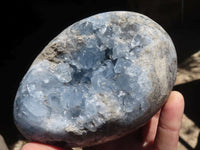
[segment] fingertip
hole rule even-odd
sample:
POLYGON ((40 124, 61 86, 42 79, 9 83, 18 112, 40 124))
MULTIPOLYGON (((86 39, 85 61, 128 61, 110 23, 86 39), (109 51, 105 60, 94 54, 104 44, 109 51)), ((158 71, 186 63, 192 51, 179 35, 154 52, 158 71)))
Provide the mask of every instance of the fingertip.
POLYGON ((160 126, 167 129, 175 130, 179 130, 181 125, 182 115, 183 117, 184 105, 184 98, 182 94, 180 92, 176 91, 172 91, 166 103, 163 107, 161 111, 161 114, 159 122, 159 126, 160 126))
MULTIPOLYGON (((32 150, 33 148, 32 147, 33 143, 26 143, 22 148, 21 150, 32 150)), ((35 147, 35 146, 34 145, 34 147, 35 147)))
POLYGON ((172 91, 170 95, 168 100, 170 101, 168 102, 177 102, 181 104, 179 105, 184 105, 184 98, 182 94, 180 92, 176 91, 172 91))
POLYGON ((65 149, 58 147, 50 145, 43 144, 34 142, 32 142, 25 144, 22 148, 22 150, 72 150, 70 149, 65 149))
POLYGON ((161 116, 160 120, 162 124, 161 125, 165 124, 169 127, 173 127, 177 126, 179 129, 179 127, 180 126, 171 124, 169 123, 173 123, 177 124, 179 122, 181 123, 182 116, 183 114, 185 102, 184 104, 184 98, 182 94, 180 92, 176 91, 172 91, 167 101, 163 107, 161 112, 161 116))

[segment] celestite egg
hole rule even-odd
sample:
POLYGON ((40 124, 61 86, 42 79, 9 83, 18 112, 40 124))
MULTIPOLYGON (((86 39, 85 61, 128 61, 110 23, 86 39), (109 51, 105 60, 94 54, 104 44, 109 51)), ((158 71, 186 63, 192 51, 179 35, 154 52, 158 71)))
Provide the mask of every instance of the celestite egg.
POLYGON ((67 28, 51 41, 44 49, 35 60, 23 79, 17 92, 14 105, 14 117, 16 125, 22 134, 28 139, 40 142, 54 144, 59 144, 74 147, 79 146, 83 147, 103 143, 118 138, 127 134, 146 123, 161 107, 164 103, 172 88, 175 80, 177 68, 177 60, 174 46, 170 38, 163 28, 149 18, 141 14, 123 11, 115 11, 95 15, 77 22, 67 28))

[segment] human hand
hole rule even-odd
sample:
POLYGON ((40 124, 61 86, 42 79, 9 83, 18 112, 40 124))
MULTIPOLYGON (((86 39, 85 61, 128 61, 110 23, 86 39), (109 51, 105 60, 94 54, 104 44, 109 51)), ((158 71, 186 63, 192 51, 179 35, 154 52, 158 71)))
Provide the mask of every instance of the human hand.
MULTIPOLYGON (((147 124, 141 128, 134 132, 128 135, 117 140, 113 141, 103 144, 91 147, 85 148, 82 149, 87 150, 176 150, 177 148, 178 141, 179 137, 179 131, 181 127, 181 122, 184 109, 184 99, 182 95, 178 92, 174 91, 172 91, 167 101, 161 110, 156 114, 152 117, 148 124, 147 124)), ((24 150, 71 150, 70 148, 66 149, 64 149, 48 145, 36 143, 28 143, 21 149, 24 150)))

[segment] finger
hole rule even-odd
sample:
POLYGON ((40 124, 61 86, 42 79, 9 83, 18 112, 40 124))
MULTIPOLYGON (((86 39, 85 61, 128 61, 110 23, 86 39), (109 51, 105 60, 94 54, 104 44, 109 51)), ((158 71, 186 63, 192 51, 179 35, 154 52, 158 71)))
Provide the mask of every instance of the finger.
POLYGON ((143 127, 143 141, 144 139, 143 143, 143 147, 145 147, 149 145, 153 145, 152 144, 154 141, 156 135, 158 123, 159 118, 160 114, 160 109, 151 119, 148 124, 143 127))
POLYGON ((161 112, 159 121, 157 131, 155 142, 155 149, 162 150, 176 150, 177 148, 178 141, 179 137, 179 131, 181 126, 181 122, 184 109, 184 99, 182 95, 178 92, 174 91, 173 93, 172 91, 168 99, 168 100, 162 109, 161 112))
POLYGON ((53 146, 39 143, 31 142, 26 144, 25 144, 22 149, 23 150, 72 150, 68 148, 69 149, 65 149, 53 146))

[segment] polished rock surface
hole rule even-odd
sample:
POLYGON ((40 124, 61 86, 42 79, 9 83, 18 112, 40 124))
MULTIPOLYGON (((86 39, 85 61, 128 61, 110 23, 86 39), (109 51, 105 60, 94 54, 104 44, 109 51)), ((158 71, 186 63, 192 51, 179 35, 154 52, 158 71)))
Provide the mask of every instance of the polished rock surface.
POLYGON ((18 128, 25 137, 31 140, 41 142, 74 147, 79 146, 89 146, 98 144, 118 138, 132 131, 146 123, 161 107, 164 103, 172 88, 175 80, 177 67, 175 48, 169 36, 159 25, 149 18, 138 13, 121 11, 115 11, 95 15, 75 23, 67 28, 51 41, 37 57, 23 79, 17 92, 14 105, 14 116, 15 122, 18 128))

